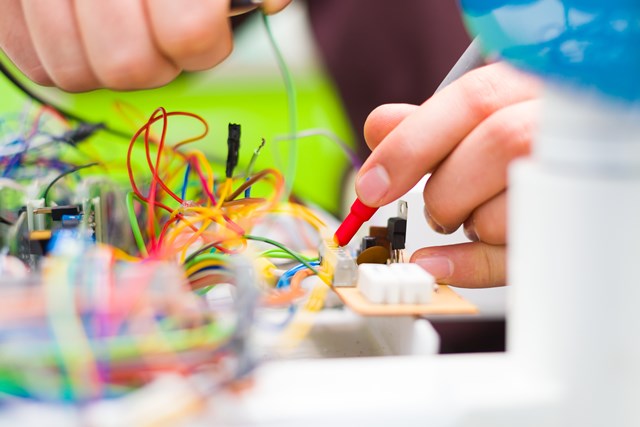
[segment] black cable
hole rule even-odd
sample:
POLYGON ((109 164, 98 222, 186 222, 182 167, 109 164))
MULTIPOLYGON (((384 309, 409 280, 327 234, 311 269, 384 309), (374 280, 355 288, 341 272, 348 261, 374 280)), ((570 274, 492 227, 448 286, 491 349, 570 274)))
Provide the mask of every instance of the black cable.
POLYGON ((0 73, 6 77, 14 86, 30 98, 44 106, 49 107, 57 111, 65 117, 80 123, 101 128, 113 135, 127 139, 131 139, 131 134, 110 127, 103 123, 94 123, 79 116, 72 112, 54 105, 31 90, 18 79, 9 69, 1 59, 0 62, 0 73))
POLYGON ((66 176, 76 172, 83 169, 95 166, 100 164, 97 162, 87 164, 78 166, 71 169, 62 173, 52 180, 49 184, 45 189, 43 193, 44 202, 45 206, 48 206, 48 194, 53 186, 61 179, 66 176))
POLYGON ((5 218, 1 216, 0 217, 0 223, 5 224, 10 226, 14 225, 12 224, 14 223, 5 218))

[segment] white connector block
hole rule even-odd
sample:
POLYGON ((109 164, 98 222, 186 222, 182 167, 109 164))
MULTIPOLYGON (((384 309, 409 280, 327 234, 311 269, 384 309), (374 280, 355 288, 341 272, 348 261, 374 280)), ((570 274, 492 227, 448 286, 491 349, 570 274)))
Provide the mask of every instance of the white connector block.
POLYGON ((321 261, 322 268, 319 276, 328 283, 330 283, 335 287, 352 287, 356 284, 357 268, 356 260, 352 256, 347 248, 339 247, 334 243, 332 239, 324 239, 319 248, 319 254, 321 261))
POLYGON ((400 302, 406 304, 426 304, 430 301, 435 281, 434 277, 416 264, 410 263, 395 263, 388 266, 396 277, 400 285, 400 302))
POLYGON ((360 264, 358 268, 358 277, 357 286, 364 297, 374 304, 425 304, 430 302, 435 280, 431 275, 417 265, 408 263, 398 263, 390 265, 374 264, 360 264))

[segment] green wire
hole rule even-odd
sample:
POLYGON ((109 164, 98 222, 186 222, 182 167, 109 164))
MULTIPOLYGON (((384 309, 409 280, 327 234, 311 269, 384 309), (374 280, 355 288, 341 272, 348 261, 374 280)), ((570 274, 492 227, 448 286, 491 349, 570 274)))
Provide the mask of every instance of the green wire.
POLYGON ((224 255, 216 252, 217 253, 202 253, 192 258, 185 261, 184 267, 185 271, 195 264, 204 261, 213 260, 218 261, 222 261, 224 262, 229 261, 228 255, 224 255))
POLYGON ((263 11, 262 16, 266 32, 275 55, 278 66, 284 82, 287 98, 289 114, 290 134, 292 137, 290 142, 289 157, 289 164, 287 169, 284 195, 284 199, 287 199, 292 190, 296 174, 297 146, 296 142, 297 126, 297 115, 296 94, 294 85, 292 75, 284 59, 284 57, 276 41, 271 29, 268 16, 263 11))
POLYGON ((140 252, 146 258, 148 255, 144 241, 135 213, 133 206, 133 200, 134 196, 133 192, 128 192, 126 196, 126 206, 129 219, 131 226, 132 231, 137 245, 140 252))
MULTIPOLYGON (((284 251, 280 249, 270 249, 260 253, 260 257, 274 258, 289 259, 296 259, 288 252, 284 251)), ((308 257, 303 255, 296 251, 296 255, 305 260, 309 262, 317 261, 318 257, 308 257)), ((295 251, 290 251, 293 252, 295 251)))
POLYGON ((307 261, 297 254, 289 249, 287 247, 280 243, 270 239, 262 237, 249 235, 245 235, 244 238, 251 240, 263 242, 277 247, 285 252, 289 254, 295 259, 309 269, 315 274, 317 275, 318 271, 307 261))

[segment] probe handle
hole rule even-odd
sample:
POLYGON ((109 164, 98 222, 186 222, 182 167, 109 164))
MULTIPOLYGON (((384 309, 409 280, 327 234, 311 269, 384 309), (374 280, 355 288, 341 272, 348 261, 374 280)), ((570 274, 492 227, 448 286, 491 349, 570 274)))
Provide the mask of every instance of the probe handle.
POLYGON ((365 205, 357 198, 352 205, 349 213, 334 235, 335 242, 340 246, 344 246, 348 244, 363 224, 365 222, 369 220, 378 209, 377 207, 370 207, 365 205))

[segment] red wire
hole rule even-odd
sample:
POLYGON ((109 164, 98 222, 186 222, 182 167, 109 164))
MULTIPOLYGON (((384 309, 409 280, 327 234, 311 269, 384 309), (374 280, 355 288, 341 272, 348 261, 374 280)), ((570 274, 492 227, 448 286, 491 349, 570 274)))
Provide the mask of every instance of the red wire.
POLYGON ((207 196, 211 202, 215 206, 217 203, 215 197, 208 185, 206 178, 203 173, 197 158, 194 156, 190 159, 194 161, 191 164, 193 168, 198 176, 201 183, 204 191, 207 196))

